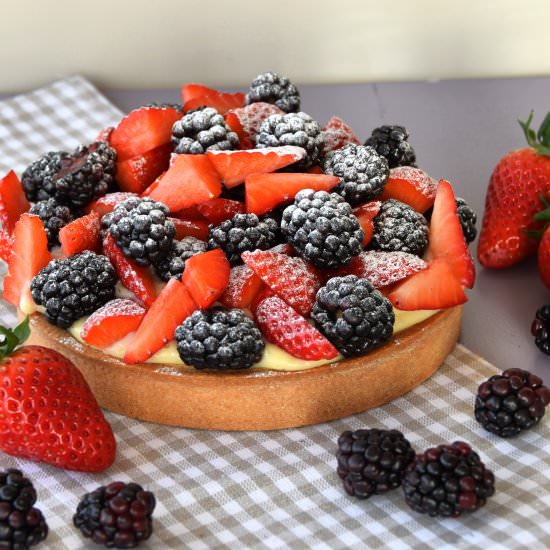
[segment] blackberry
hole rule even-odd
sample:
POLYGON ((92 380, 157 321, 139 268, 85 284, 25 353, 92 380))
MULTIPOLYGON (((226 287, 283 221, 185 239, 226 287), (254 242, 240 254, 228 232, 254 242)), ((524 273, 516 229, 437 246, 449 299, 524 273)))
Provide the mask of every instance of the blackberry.
POLYGON ((264 102, 274 104, 286 113, 295 112, 299 111, 300 107, 300 95, 298 90, 295 85, 290 82, 289 79, 274 72, 267 72, 257 76, 252 82, 250 89, 245 98, 246 105, 256 102, 264 102))
POLYGON ((401 166, 411 166, 416 167, 416 158, 415 151, 407 140, 409 136, 408 131, 403 126, 395 125, 384 125, 374 129, 371 136, 366 140, 365 145, 373 147, 378 153, 386 158, 390 168, 401 166))
POLYGON ((362 499, 368 498, 374 494, 382 494, 401 485, 401 479, 406 467, 415 458, 415 453, 409 442, 398 430, 361 429, 354 431, 346 431, 341 434, 338 440, 337 463, 337 473, 342 480, 345 491, 350 495, 362 499))
POLYGON ((23 476, 22 471, 11 468, 0 472, 0 548, 8 550, 25 550, 45 540, 48 534, 48 527, 41 511, 34 507, 37 495, 33 485, 29 479, 23 476))
POLYGON ((181 324, 175 331, 178 352, 182 360, 187 364, 199 369, 209 368, 218 370, 243 369, 249 368, 261 358, 265 347, 260 331, 256 324, 239 309, 227 309, 219 307, 204 311, 196 311, 181 324))
POLYGON ((35 202, 49 199, 56 196, 56 187, 54 179, 55 175, 60 171, 64 164, 70 156, 69 153, 61 151, 52 151, 43 155, 26 168, 21 177, 21 183, 27 198, 30 202, 35 202))
POLYGON ((168 256, 175 234, 175 226, 168 218, 169 210, 165 205, 148 198, 131 197, 115 207, 113 211, 102 218, 102 227, 107 228, 126 257, 134 259, 138 265, 145 266, 152 264, 158 264, 168 256))
POLYGON ((350 262, 353 257, 361 253, 364 233, 357 218, 353 213, 350 205, 338 194, 306 189, 296 194, 294 203, 284 209, 281 222, 281 230, 291 244, 303 258, 320 267, 336 267, 350 262))
POLYGON ((75 208, 83 207, 95 199, 105 194, 113 184, 116 170, 116 151, 103 141, 99 141, 87 146, 82 145, 75 150, 70 157, 66 158, 61 169, 54 175, 55 191, 55 198, 60 202, 75 208))
POLYGON ((233 150, 239 148, 239 139, 236 133, 232 131, 226 123, 223 116, 215 109, 211 107, 208 107, 185 114, 181 119, 175 122, 172 128, 172 143, 175 153, 182 154, 203 154, 207 151, 212 150, 233 150))
POLYGON ((532 323, 531 328, 531 332, 535 339, 535 343, 539 350, 548 355, 550 355, 550 305, 545 305, 537 310, 535 318, 532 323))
POLYGON ((383 202, 379 211, 373 220, 374 229, 369 248, 388 252, 395 251, 401 251, 421 256, 427 247, 429 230, 428 224, 423 215, 417 212, 410 206, 395 199, 390 199, 383 202))
POLYGON ((73 522, 85 538, 90 538, 94 542, 110 548, 135 548, 140 542, 149 538, 152 533, 152 514, 156 504, 156 500, 152 492, 144 490, 138 483, 113 482, 107 485, 99 487, 82 498, 73 517, 73 522))
POLYGON ((457 441, 449 445, 441 445, 428 449, 422 454, 417 455, 407 468, 402 480, 402 485, 406 502, 413 510, 433 516, 458 517, 464 512, 473 512, 486 504, 486 499, 494 494, 494 475, 490 470, 486 469, 479 456, 466 442, 457 441))
POLYGON ((219 247, 224 251, 231 265, 237 265, 242 263, 241 256, 242 252, 256 250, 256 249, 265 250, 275 245, 278 239, 278 225, 276 221, 270 217, 259 218, 254 214, 236 214, 233 218, 223 221, 220 225, 210 227, 208 238, 208 247, 211 249, 219 247))
POLYGON ((476 225, 477 221, 477 216, 475 212, 467 203, 464 199, 457 197, 456 200, 457 211, 462 230, 467 243, 470 243, 474 241, 477 235, 477 229, 476 225))
POLYGON ((330 152, 326 157, 324 163, 324 173, 335 175, 343 179, 334 190, 353 205, 371 200, 381 194, 383 190, 389 175, 389 169, 387 160, 376 152, 374 148, 349 143, 340 149, 330 152))
POLYGON ((114 268, 106 257, 90 251, 85 251, 62 260, 52 260, 32 279, 31 286, 32 297, 36 304, 46 307, 44 314, 49 322, 66 329, 75 321, 81 317, 91 313, 114 297, 115 285, 117 280, 114 268))
POLYGON ((60 229, 70 222, 73 218, 70 208, 57 202, 53 197, 33 204, 29 212, 38 216, 43 223, 45 231, 47 236, 49 249, 59 244, 58 234, 60 229))
POLYGON ((320 125, 307 114, 302 112, 271 115, 263 121, 256 137, 256 144, 257 148, 275 147, 289 145, 298 146, 306 149, 306 157, 291 166, 293 170, 301 169, 305 170, 320 162, 323 153, 324 139, 320 125))
POLYGON ((501 375, 494 375, 479 386, 475 402, 475 418, 486 430, 502 437, 511 437, 536 425, 545 414, 545 408, 550 402, 550 389, 543 385, 543 381, 538 377, 522 369, 514 368, 505 370, 501 375))
POLYGON ((349 275, 344 277, 332 277, 317 293, 311 316, 317 327, 338 350, 345 356, 350 357, 364 354, 389 340, 393 333, 393 326, 395 318, 391 303, 366 279, 360 279, 354 275, 349 275))
POLYGON ((190 236, 188 236, 179 241, 173 241, 168 254, 161 262, 154 266, 157 274, 163 281, 167 281, 171 278, 181 279, 185 266, 186 260, 195 255, 206 251, 207 246, 205 242, 190 236))

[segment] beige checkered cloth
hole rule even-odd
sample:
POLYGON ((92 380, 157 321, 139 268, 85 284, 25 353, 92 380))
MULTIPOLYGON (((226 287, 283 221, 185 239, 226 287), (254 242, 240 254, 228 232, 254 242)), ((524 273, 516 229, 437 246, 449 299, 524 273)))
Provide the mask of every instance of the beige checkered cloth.
MULTIPOLYGON (((18 466, 35 482, 39 504, 51 529, 44 547, 59 549, 89 548, 72 525, 72 516, 82 494, 114 480, 132 480, 155 492, 158 502, 154 517, 154 533, 143 548, 309 548, 326 549, 349 548, 484 548, 550 548, 550 431, 547 417, 534 429, 514 439, 502 440, 483 431, 473 418, 473 396, 479 383, 496 372, 495 368, 459 345, 438 372, 428 381, 404 397, 375 410, 330 423, 305 428, 268 432, 230 433, 178 429, 136 421, 107 412, 118 442, 118 457, 113 467, 98 476, 74 473, 2 455, 0 461, 2 468, 18 466), (496 476, 496 492, 484 508, 474 514, 457 519, 434 519, 412 512, 403 501, 401 490, 360 502, 346 495, 336 474, 335 443, 341 431, 364 427, 395 428, 403 431, 417 450, 460 439, 469 442, 496 476)), ((100 128, 117 122, 121 114, 88 82, 77 76, 0 104, 0 174, 13 168, 18 174, 41 153, 58 148, 67 149, 93 139, 100 128)), ((13 311, 0 307, 0 321, 14 323, 13 311)))

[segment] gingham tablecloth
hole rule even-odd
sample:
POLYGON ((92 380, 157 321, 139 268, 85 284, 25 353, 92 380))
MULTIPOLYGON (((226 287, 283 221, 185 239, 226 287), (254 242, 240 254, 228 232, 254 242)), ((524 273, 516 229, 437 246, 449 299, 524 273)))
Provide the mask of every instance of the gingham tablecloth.
MULTIPOLYGON (((348 418, 311 427, 269 432, 230 433, 180 429, 137 421, 106 412, 119 444, 116 463, 104 474, 86 475, 0 455, 0 467, 19 467, 34 481, 38 494, 38 506, 43 510, 51 532, 42 547, 57 549, 91 548, 74 528, 71 519, 81 495, 113 480, 133 480, 155 493, 158 502, 154 515, 154 534, 142 547, 151 549, 170 548, 380 548, 546 548, 550 548, 550 430, 547 416, 536 428, 514 439, 502 440, 484 431, 473 418, 473 398, 479 383, 498 370, 459 344, 437 373, 417 389, 387 405, 348 418), (465 440, 475 448, 496 477, 496 493, 478 513, 457 519, 434 519, 412 512, 405 504, 400 490, 361 502, 346 496, 336 475, 335 453, 337 436, 344 430, 363 427, 395 428, 403 431, 418 451, 443 442, 465 440)), ((92 140, 101 128, 116 123, 122 114, 87 81, 77 75, 47 87, 0 103, 0 175, 13 168, 18 174, 41 153, 56 149, 68 149, 92 140)), ((4 302, 0 307, 0 322, 15 324, 14 311, 4 302)))

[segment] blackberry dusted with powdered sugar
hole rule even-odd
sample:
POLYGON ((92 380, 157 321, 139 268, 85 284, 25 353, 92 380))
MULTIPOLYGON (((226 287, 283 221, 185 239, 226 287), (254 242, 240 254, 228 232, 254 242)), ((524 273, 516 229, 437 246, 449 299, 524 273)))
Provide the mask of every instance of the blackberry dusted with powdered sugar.
POLYGON ((253 81, 249 91, 246 95, 245 100, 246 105, 256 102, 261 102, 272 103, 287 113, 294 112, 298 112, 300 108, 300 95, 298 90, 295 85, 290 82, 289 79, 274 72, 267 72, 257 76, 253 81))
POLYGON ((457 197, 456 200, 457 212, 466 242, 470 243, 474 241, 477 235, 477 229, 476 225, 477 221, 477 216, 475 212, 464 199, 457 197))
POLYGON ((53 197, 48 199, 40 201, 32 205, 28 213, 36 215, 41 219, 48 239, 48 248, 52 248, 60 243, 58 237, 60 229, 69 223, 73 218, 70 208, 57 202, 53 197))
POLYGON ((387 159, 390 168, 401 166, 416 166, 416 155, 414 150, 408 141, 409 133, 403 126, 395 125, 384 125, 374 129, 371 136, 366 140, 365 145, 373 147, 378 153, 387 159))
POLYGON ((21 177, 21 183, 28 201, 35 202, 45 200, 56 196, 56 187, 54 177, 60 171, 63 166, 65 161, 70 157, 69 153, 62 151, 53 151, 44 154, 26 168, 21 177))
POLYGON ((171 278, 181 279, 185 266, 186 260, 195 255, 206 251, 207 247, 207 243, 191 236, 188 236, 178 241, 173 241, 168 254, 163 260, 154 266, 157 274, 163 281, 167 281, 171 278))
POLYGON ((179 120, 175 122, 172 128, 172 143, 175 153, 182 154, 203 154, 207 151, 222 150, 233 150, 239 148, 239 139, 236 133, 232 131, 226 123, 223 116, 215 109, 211 107, 206 107, 186 114, 179 120))

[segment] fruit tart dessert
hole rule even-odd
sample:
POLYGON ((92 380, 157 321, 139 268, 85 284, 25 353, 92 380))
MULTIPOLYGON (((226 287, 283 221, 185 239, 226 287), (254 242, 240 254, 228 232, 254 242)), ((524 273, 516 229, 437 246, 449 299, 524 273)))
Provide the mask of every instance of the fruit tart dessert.
POLYGON ((258 75, 247 94, 223 93, 194 83, 182 86, 182 105, 154 104, 134 109, 113 128, 104 129, 94 142, 71 152, 46 152, 20 175, 10 172, 0 183, 1 256, 9 263, 2 296, 31 319, 31 341, 57 349, 79 366, 100 404, 107 409, 144 420, 196 428, 236 430, 274 429, 316 423, 349 415, 391 400, 417 386, 440 366, 458 339, 465 288, 473 287, 475 272, 467 243, 475 237, 475 215, 447 181, 436 181, 417 166, 415 153, 402 126, 377 127, 363 145, 345 122, 334 116, 323 127, 301 108, 299 91, 288 79, 274 73, 258 75))

